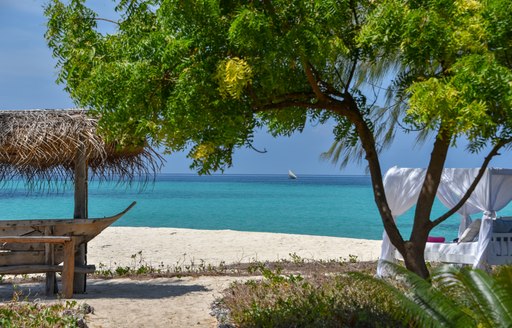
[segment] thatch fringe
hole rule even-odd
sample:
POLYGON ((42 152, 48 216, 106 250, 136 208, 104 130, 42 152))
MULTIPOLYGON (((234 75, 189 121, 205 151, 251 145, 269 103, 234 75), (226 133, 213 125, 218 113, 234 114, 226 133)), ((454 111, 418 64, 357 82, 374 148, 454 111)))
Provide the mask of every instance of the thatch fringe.
POLYGON ((81 147, 85 148, 91 175, 101 179, 118 179, 124 181, 131 181, 140 177, 146 179, 158 172, 162 165, 164 159, 148 145, 134 148, 121 148, 114 144, 106 144, 102 138, 96 132, 98 119, 88 115, 86 110, 74 109, 66 110, 18 110, 0 111, 0 179, 4 181, 19 177, 32 181, 68 180, 73 180, 76 153, 81 147))

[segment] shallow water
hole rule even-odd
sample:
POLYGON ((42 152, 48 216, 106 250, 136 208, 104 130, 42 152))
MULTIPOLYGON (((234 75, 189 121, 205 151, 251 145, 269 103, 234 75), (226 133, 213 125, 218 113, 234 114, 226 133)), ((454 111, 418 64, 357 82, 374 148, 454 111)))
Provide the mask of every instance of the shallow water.
MULTIPOLYGON (((141 191, 141 185, 135 183, 132 187, 110 183, 91 182, 89 188, 89 217, 109 216, 120 211, 134 200, 139 204, 114 225, 121 226, 173 227, 199 229, 228 229, 246 231, 275 232, 373 239, 381 239, 383 227, 373 200, 370 178, 366 176, 301 176, 296 180, 291 180, 285 175, 220 175, 208 176, 163 174, 158 176, 155 182, 149 184, 141 191)), ((0 191, 0 219, 71 218, 73 213, 73 195, 70 183, 54 186, 51 191, 45 190, 28 192, 21 183, 15 187, 5 185, 0 191)), ((444 236, 449 240, 456 237, 459 217, 455 215, 435 230, 432 235, 444 236)), ((411 210, 399 219, 399 226, 405 238, 410 234, 412 214, 411 210)), ((434 214, 439 215, 446 210, 438 201, 434 207, 434 214)), ((503 215, 512 215, 512 206, 499 213, 503 215)))

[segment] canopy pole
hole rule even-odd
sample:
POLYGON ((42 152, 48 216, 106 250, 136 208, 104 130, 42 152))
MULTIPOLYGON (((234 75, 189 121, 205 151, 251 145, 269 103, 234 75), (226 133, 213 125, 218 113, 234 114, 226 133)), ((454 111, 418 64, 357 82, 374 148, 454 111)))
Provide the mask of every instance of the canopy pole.
MULTIPOLYGON (((86 147, 85 141, 82 137, 75 156, 74 181, 75 182, 74 205, 74 219, 88 219, 88 171, 86 147)), ((74 279, 73 292, 77 294, 85 293, 86 289, 86 277, 85 273, 74 273, 74 279)), ((85 266, 87 263, 86 253, 87 254, 87 244, 83 244, 78 247, 78 250, 75 259, 75 266, 85 266)))

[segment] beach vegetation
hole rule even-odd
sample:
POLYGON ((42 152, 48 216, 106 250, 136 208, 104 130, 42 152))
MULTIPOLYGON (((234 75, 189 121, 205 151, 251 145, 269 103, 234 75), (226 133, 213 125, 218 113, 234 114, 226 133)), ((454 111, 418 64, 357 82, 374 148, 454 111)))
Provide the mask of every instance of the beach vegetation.
POLYGON ((68 301, 64 302, 60 301, 53 303, 43 303, 35 301, 22 300, 20 292, 16 291, 11 301, 0 304, 0 327, 10 328, 11 327, 42 328, 67 327, 87 327, 86 322, 86 315, 91 313, 92 309, 88 304, 79 304, 75 301, 68 301))
POLYGON ((398 301, 386 294, 386 288, 369 280, 355 279, 346 274, 329 275, 321 274, 308 275, 290 274, 285 274, 280 270, 273 270, 263 266, 259 268, 263 278, 232 284, 223 294, 222 298, 212 305, 225 311, 215 311, 221 315, 217 321, 237 327, 406 327, 410 326, 402 319, 392 315, 401 309, 398 301))
POLYGON ((397 289, 396 284, 383 280, 358 274, 353 274, 363 280, 373 280, 375 284, 381 284, 383 288, 387 290, 387 294, 396 299, 401 304, 400 311, 394 314, 397 318, 402 317, 423 327, 511 327, 512 321, 512 266, 503 266, 491 274, 481 270, 467 267, 459 268, 447 265, 438 267, 433 271, 432 281, 429 282, 397 265, 389 263, 390 268, 400 279, 402 287, 397 289))
POLYGON ((260 267, 264 279, 235 283, 223 293, 223 297, 214 303, 214 307, 222 308, 220 321, 239 327, 509 327, 512 323, 512 266, 501 267, 492 274, 466 267, 440 266, 435 268, 429 282, 402 267, 389 263, 390 269, 396 274, 395 279, 379 279, 370 274, 362 272, 353 272, 331 275, 283 275, 283 271, 260 267))
POLYGON ((376 204, 387 235, 403 257, 407 268, 425 278, 430 275, 424 260, 424 250, 429 232, 462 206, 465 197, 452 209, 438 218, 431 218, 433 203, 450 148, 465 140, 469 142, 468 151, 483 154, 481 170, 465 196, 470 195, 492 158, 509 146, 512 139, 512 3, 506 0, 453 1, 449 0, 404 1, 338 0, 310 1, 138 0, 117 2, 118 18, 103 18, 85 5, 85 0, 50 0, 46 7, 47 25, 46 40, 57 60, 58 80, 79 106, 90 108, 92 114, 100 117, 99 130, 107 141, 112 140, 123 146, 139 146, 149 140, 169 153, 187 150, 193 168, 203 175, 232 166, 232 154, 239 148, 253 148, 255 131, 266 129, 274 136, 289 136, 304 129, 307 124, 333 126, 333 146, 325 155, 341 165, 365 160, 371 177, 376 204), (430 158, 415 211, 411 236, 403 236, 396 225, 385 193, 379 156, 399 130, 416 134, 421 142, 432 142, 430 158), (103 33, 98 27, 98 21, 111 21, 115 29, 114 33, 103 33), (384 92, 389 100, 381 105, 384 92))
MULTIPOLYGON (((172 265, 167 265, 162 262, 157 265, 147 262, 141 252, 137 252, 137 257, 141 256, 138 261, 134 261, 129 265, 119 265, 115 262, 109 266, 101 262, 93 275, 97 278, 109 278, 124 277, 137 278, 160 277, 205 276, 246 276, 261 275, 269 270, 273 272, 279 272, 286 275, 295 274, 305 275, 320 274, 328 274, 355 271, 370 273, 374 271, 376 267, 376 262, 368 262, 358 261, 356 256, 345 258, 318 260, 301 257, 295 253, 290 253, 288 258, 284 258, 278 261, 272 262, 266 262, 256 261, 245 263, 233 263, 228 265, 223 260, 217 264, 207 263, 203 260, 179 261, 172 265)), ((24 278, 19 281, 26 281, 24 278)))

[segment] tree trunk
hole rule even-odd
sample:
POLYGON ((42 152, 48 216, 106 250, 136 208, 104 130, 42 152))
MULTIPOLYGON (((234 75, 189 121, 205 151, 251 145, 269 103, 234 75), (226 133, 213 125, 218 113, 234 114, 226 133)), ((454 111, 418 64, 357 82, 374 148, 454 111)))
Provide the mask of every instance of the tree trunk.
POLYGON ((406 268, 425 279, 429 278, 429 273, 425 263, 424 255, 424 251, 428 236, 433 227, 433 225, 430 219, 433 205, 441 179, 451 139, 451 135, 441 126, 435 141, 428 166, 425 174, 425 178, 417 201, 412 232, 409 241, 405 243, 405 248, 404 252, 399 250, 404 258, 406 268))
POLYGON ((365 151, 368 164, 371 175, 375 201, 382 219, 385 230, 389 237, 391 242, 402 255, 407 269, 426 279, 429 275, 424 256, 424 250, 428 235, 433 226, 430 217, 433 203, 441 177, 449 146, 451 137, 442 126, 435 142, 418 202, 414 219, 413 230, 410 237, 410 241, 404 241, 393 219, 392 214, 386 199, 379 159, 375 146, 375 140, 372 132, 359 110, 358 106, 350 96, 346 94, 345 101, 348 106, 348 113, 344 113, 355 125, 360 140, 365 151))
POLYGON ((429 276, 429 272, 425 262, 424 253, 424 249, 425 243, 415 243, 408 240, 405 244, 405 253, 401 254, 403 255, 405 265, 408 270, 414 272, 422 278, 427 279, 429 276))
POLYGON ((389 237, 392 244, 398 249, 401 254, 405 253, 405 242, 393 218, 385 193, 381 168, 379 158, 373 133, 360 112, 357 104, 351 96, 347 94, 345 101, 349 110, 342 113, 355 125, 361 143, 366 154, 365 158, 367 162, 370 173, 375 202, 379 211, 385 230, 389 237))

